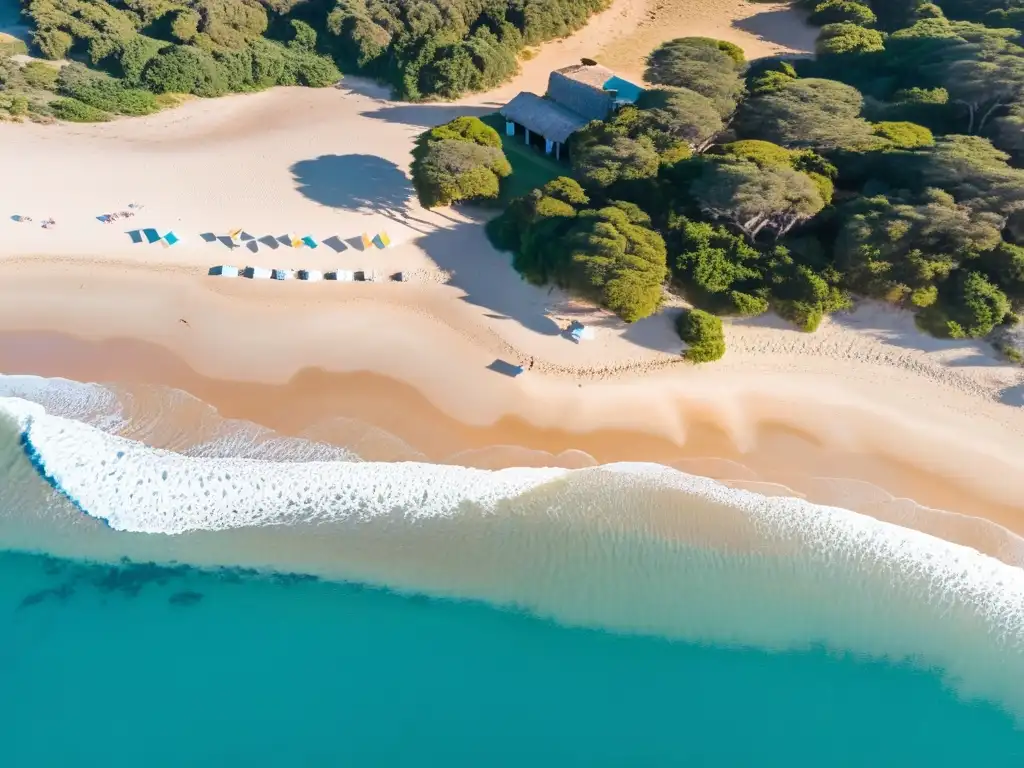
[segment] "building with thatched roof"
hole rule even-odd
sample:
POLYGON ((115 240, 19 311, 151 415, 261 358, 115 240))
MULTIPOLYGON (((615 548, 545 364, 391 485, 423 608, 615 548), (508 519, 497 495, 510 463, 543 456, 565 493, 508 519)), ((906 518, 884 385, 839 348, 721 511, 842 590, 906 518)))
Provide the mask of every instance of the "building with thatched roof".
POLYGON ((532 134, 544 138, 546 153, 560 157, 562 147, 571 135, 592 121, 607 119, 618 105, 635 101, 642 91, 639 87, 616 76, 612 70, 585 59, 584 62, 554 71, 549 76, 547 91, 543 98, 531 92, 521 92, 499 111, 506 120, 506 131, 509 136, 515 135, 518 126, 522 126, 526 142, 530 143, 532 134))

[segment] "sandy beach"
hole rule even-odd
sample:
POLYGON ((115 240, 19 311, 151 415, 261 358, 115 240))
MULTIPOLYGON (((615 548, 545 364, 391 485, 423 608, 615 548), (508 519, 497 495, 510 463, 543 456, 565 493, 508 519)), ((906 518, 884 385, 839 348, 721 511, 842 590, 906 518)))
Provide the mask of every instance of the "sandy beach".
POLYGON ((314 434, 331 442, 326 425, 346 418, 383 431, 370 456, 384 460, 415 458, 490 466, 647 460, 668 463, 766 493, 796 493, 929 531, 1017 562, 1017 535, 1024 535, 1024 370, 1004 363, 985 342, 933 340, 917 331, 911 316, 868 302, 826 321, 816 334, 802 334, 773 317, 727 323, 727 357, 702 368, 682 362, 671 308, 631 326, 553 290, 526 285, 484 236, 481 213, 421 209, 407 177, 413 139, 425 128, 461 114, 487 114, 520 89, 542 90, 548 71, 598 51, 598 58, 630 76, 640 75, 643 54, 661 40, 685 34, 733 39, 752 56, 810 49, 814 34, 786 7, 734 2, 649 2, 618 0, 579 34, 541 48, 513 83, 452 105, 393 103, 379 86, 349 77, 338 90, 283 89, 190 104, 155 116, 97 125, 0 125, 0 166, 11 183, 0 192, 0 371, 137 385, 161 385, 186 390, 228 418, 252 421, 286 434, 314 434), (409 282, 305 284, 207 277, 213 265, 404 273, 409 282), (134 243, 127 232, 149 226, 182 237, 173 248, 134 243), (287 233, 334 240, 345 248, 293 249, 279 241, 287 233), (240 227, 264 242, 257 251, 226 244, 221 236, 240 227), (595 327, 596 339, 575 345, 562 332, 574 319, 595 327), (362 250, 359 238, 386 230, 394 247, 362 250), (104 224, 96 218, 132 205, 133 218, 104 224), (502 373, 508 365, 533 366, 517 379, 502 373))

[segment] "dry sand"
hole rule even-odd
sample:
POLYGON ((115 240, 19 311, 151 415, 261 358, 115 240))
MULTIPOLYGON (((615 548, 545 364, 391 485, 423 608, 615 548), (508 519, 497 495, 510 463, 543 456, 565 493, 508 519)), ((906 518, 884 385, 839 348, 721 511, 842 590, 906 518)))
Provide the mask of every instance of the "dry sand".
MULTIPOLYGON (((726 359, 700 369, 681 362, 672 309, 630 326, 554 291, 526 285, 486 240, 479 218, 451 211, 426 212, 416 203, 407 172, 413 139, 422 129, 461 114, 489 113, 509 93, 543 84, 549 69, 619 45, 633 56, 652 40, 687 34, 733 35, 754 56, 759 44, 740 19, 784 12, 771 6, 691 3, 656 7, 620 0, 571 39, 544 47, 513 84, 455 105, 393 103, 379 87, 352 78, 339 90, 276 89, 266 93, 192 102, 162 115, 91 126, 0 125, 0 168, 19 183, 0 190, 0 333, 0 370, 110 381, 160 382, 186 388, 229 415, 297 434, 338 416, 359 417, 383 428, 414 453, 439 461, 462 451, 461 462, 505 463, 651 459, 775 492, 779 485, 817 500, 835 501, 960 540, 1015 561, 992 526, 978 530, 980 516, 1024 534, 1022 462, 1024 375, 979 342, 933 340, 917 332, 909 316, 870 303, 827 321, 815 335, 798 333, 773 318, 728 324, 726 359), (411 273, 415 281, 401 284, 275 283, 205 277, 215 264, 411 273), (263 248, 256 253, 199 237, 225 234, 236 226, 269 240, 289 232, 345 241, 386 229, 396 246, 388 250, 263 248), (132 244, 126 230, 149 226, 173 230, 184 239, 174 248, 132 244), (940 519, 892 500, 890 493, 973 517, 940 519), (575 346, 560 331, 574 319, 596 327, 596 340, 575 346), (99 223, 97 215, 126 209, 130 202, 144 206, 130 222, 99 223), (534 363, 530 373, 515 379, 501 374, 502 365, 534 363), (702 10, 718 8, 713 27, 699 27, 702 10), (37 226, 47 216, 58 220, 53 230, 37 226), (33 217, 34 223, 14 223, 13 214, 33 217)), ((799 49, 795 38, 775 41, 799 49)))

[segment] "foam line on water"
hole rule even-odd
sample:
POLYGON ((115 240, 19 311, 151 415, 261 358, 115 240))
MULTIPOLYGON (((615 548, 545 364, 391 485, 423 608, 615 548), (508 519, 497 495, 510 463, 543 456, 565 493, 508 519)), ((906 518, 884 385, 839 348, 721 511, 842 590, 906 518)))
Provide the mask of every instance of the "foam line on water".
POLYGON ((565 622, 710 642, 788 649, 816 643, 880 657, 917 660, 946 669, 963 693, 997 699, 1020 714, 1024 707, 1024 572, 961 546, 847 511, 788 498, 767 498, 658 465, 622 464, 573 470, 526 468, 494 471, 417 463, 330 462, 278 463, 241 459, 201 459, 158 450, 47 413, 37 404, 0 399, 0 449, 29 458, 38 473, 88 515, 106 521, 114 530, 144 533, 230 536, 238 529, 269 537, 285 536, 325 555, 335 576, 399 589, 513 605, 565 622))

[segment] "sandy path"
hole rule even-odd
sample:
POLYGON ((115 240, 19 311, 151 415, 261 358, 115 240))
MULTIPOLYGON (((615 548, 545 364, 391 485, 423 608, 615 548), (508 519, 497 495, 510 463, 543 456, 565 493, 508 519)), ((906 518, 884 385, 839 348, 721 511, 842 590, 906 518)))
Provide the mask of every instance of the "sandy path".
POLYGON ((806 24, 804 14, 783 3, 755 3, 744 0, 647 0, 643 5, 643 13, 631 30, 604 41, 597 58, 605 65, 624 75, 642 78, 646 55, 664 41, 685 36, 701 36, 729 41, 739 45, 750 59, 781 54, 806 54, 813 51, 818 30, 806 24))

